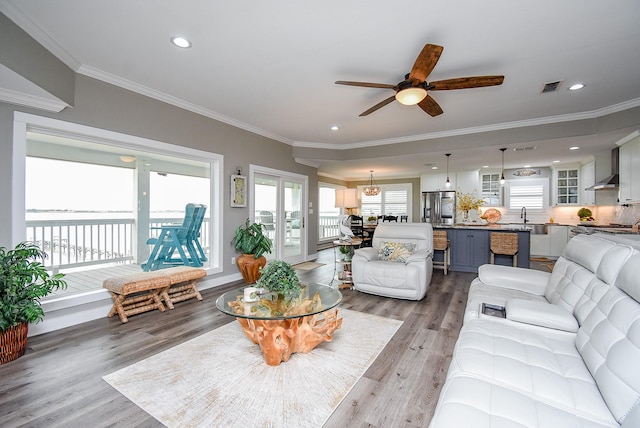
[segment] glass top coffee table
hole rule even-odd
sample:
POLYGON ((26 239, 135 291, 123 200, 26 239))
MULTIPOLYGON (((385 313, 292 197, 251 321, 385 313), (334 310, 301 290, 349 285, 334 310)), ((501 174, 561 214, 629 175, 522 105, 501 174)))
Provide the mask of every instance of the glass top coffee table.
POLYGON ((259 345, 268 365, 276 366, 290 358, 291 354, 297 352, 308 353, 323 341, 331 341, 333 332, 341 327, 342 318, 338 318, 338 311, 336 307, 342 300, 342 295, 339 290, 323 284, 311 283, 305 286, 300 294, 293 296, 284 296, 268 292, 259 294, 256 301, 244 302, 245 287, 226 292, 217 299, 216 306, 222 312, 235 317, 250 340, 259 345))

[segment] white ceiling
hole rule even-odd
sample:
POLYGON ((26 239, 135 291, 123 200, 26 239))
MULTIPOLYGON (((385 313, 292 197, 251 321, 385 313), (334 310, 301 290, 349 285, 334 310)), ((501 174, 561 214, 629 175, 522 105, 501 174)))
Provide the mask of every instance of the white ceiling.
POLYGON ((143 0, 0 0, 1 11, 77 72, 101 79, 296 146, 301 150, 338 148, 340 161, 327 161, 324 154, 302 156, 305 162, 317 162, 320 174, 349 179, 365 179, 372 168, 377 178, 420 175, 431 172, 430 163, 444 168, 446 152, 451 152, 451 170, 500 166, 500 147, 538 146, 535 151, 506 153, 504 167, 547 166, 553 160, 576 161, 610 149, 615 141, 636 129, 623 126, 602 132, 592 129, 575 132, 575 121, 602 117, 640 105, 640 2, 624 0, 544 0, 521 2, 511 0, 407 1, 400 3, 378 0, 305 2, 250 0, 238 2, 143 0), (445 49, 428 81, 467 76, 502 74, 505 78, 503 86, 431 93, 445 113, 432 119, 416 106, 408 107, 395 102, 363 118, 357 115, 392 94, 391 90, 334 85, 336 79, 396 84, 405 78, 424 43, 441 44, 445 49), (168 40, 180 34, 194 43, 190 49, 175 48, 168 40), (540 94, 544 83, 562 80, 558 92, 540 94), (557 132, 540 136, 540 125, 557 124, 557 132), (577 81, 587 86, 578 92, 566 90, 577 81), (581 146, 580 151, 568 152, 571 145, 581 146), (384 154, 374 148, 385 144, 384 154), (330 131, 332 124, 340 127, 339 131, 330 131), (562 129, 572 125, 570 134, 562 129))

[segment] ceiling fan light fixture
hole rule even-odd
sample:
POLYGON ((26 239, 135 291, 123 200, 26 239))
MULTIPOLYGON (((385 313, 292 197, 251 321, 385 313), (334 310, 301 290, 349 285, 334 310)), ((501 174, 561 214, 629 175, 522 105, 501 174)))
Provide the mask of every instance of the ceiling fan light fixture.
POLYGON ((404 105, 415 105, 421 102, 427 96, 427 92, 424 88, 418 87, 410 87, 401 90, 396 93, 395 97, 397 101, 404 105))
POLYGON ((369 181, 365 187, 363 189, 363 194, 367 196, 375 196, 379 194, 381 190, 379 186, 377 186, 373 178, 373 170, 371 170, 370 173, 370 177, 369 181))

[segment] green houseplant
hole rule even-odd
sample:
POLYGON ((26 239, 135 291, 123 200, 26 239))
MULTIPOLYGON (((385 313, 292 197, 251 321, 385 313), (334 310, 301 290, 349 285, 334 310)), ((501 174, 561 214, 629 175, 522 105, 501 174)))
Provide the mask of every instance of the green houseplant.
POLYGON ((57 274, 50 276, 43 264, 39 261, 44 259, 47 255, 34 243, 23 242, 11 250, 0 246, 0 364, 11 361, 23 355, 25 351, 29 323, 38 322, 43 319, 44 313, 39 300, 55 290, 65 288, 68 284, 62 279, 65 274, 57 274))
POLYGON ((249 284, 255 283, 260 275, 260 268, 265 266, 266 260, 263 253, 271 253, 272 247, 272 241, 263 233, 264 225, 257 223, 252 223, 247 218, 244 224, 237 227, 234 237, 231 242, 235 247, 236 250, 243 254, 237 258, 237 264, 245 282, 249 284))
POLYGON ((260 288, 264 288, 270 291, 285 295, 290 294, 298 294, 302 288, 302 286, 296 273, 291 264, 281 260, 274 260, 265 267, 260 269, 261 275, 257 281, 256 286, 260 288))

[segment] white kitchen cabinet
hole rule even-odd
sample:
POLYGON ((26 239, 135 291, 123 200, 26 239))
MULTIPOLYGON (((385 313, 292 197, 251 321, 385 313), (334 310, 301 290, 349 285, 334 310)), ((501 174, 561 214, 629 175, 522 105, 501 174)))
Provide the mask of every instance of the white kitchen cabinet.
POLYGON ((570 226, 560 225, 549 225, 548 229, 549 243, 549 257, 559 257, 562 253, 569 239, 569 230, 570 226))
POLYGON ((640 137, 636 137, 620 146, 619 157, 619 196, 620 203, 635 203, 640 202, 640 137))
POLYGON ((569 226, 559 225, 547 225, 548 234, 530 234, 530 252, 531 256, 539 256, 556 258, 561 255, 568 241, 568 232, 569 226))
POLYGON ((435 173, 433 174, 427 174, 420 176, 421 180, 420 187, 422 192, 429 191, 434 191, 455 190, 455 176, 450 177, 450 181, 453 185, 448 189, 444 186, 447 178, 446 173, 435 173))
POLYGON ((569 167, 557 167, 554 171, 554 205, 560 206, 565 205, 577 205, 581 203, 579 199, 581 195, 580 190, 580 170, 579 166, 571 166, 569 167))
POLYGON ((543 256, 545 257, 550 255, 550 238, 548 234, 530 234, 530 256, 543 256))
POLYGON ((596 205, 596 192, 593 190, 585 190, 585 189, 595 184, 596 171, 596 167, 595 160, 594 160, 585 164, 580 167, 580 179, 581 201, 581 205, 596 205))

